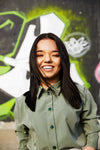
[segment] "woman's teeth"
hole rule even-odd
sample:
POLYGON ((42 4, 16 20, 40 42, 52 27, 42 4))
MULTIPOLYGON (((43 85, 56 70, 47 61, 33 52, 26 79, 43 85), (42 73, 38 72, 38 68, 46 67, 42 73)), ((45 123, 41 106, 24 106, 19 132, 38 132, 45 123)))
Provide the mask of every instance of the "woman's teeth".
POLYGON ((52 66, 44 66, 43 69, 52 69, 54 67, 52 66))

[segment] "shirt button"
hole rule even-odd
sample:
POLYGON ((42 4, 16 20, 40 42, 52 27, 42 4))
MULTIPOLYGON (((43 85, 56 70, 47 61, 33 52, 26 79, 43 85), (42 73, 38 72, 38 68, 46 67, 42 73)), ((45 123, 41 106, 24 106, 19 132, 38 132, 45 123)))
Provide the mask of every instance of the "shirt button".
POLYGON ((49 127, 52 129, 55 127, 52 125, 49 127))
POLYGON ((47 109, 50 111, 53 109, 50 107, 47 109))
POLYGON ((56 146, 53 146, 53 149, 56 149, 56 146))
POLYGON ((50 92, 48 90, 47 95, 50 95, 50 92))

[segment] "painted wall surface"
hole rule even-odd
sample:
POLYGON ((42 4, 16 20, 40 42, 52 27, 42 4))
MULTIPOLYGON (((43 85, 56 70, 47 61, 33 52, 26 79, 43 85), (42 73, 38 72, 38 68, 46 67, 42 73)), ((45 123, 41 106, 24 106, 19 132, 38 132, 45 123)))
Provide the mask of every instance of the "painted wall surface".
POLYGON ((52 32, 60 37, 63 41, 68 51, 70 57, 71 67, 71 76, 74 81, 88 88, 91 92, 97 104, 98 108, 98 113, 100 116, 100 1, 98 0, 54 0, 24 0, 7 0, 9 1, 4 0, 0 0, 0 120, 13 120, 13 110, 16 98, 21 95, 29 89, 29 54, 33 43, 35 38, 40 34, 46 32, 52 32))

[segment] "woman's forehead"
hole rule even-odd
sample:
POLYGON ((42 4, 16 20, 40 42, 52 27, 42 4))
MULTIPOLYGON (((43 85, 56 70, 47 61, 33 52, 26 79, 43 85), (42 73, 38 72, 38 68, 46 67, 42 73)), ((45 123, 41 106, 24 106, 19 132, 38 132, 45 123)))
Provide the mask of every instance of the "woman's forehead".
POLYGON ((44 39, 40 40, 37 44, 37 50, 44 50, 42 51, 50 50, 50 51, 54 50, 58 50, 57 46, 55 41, 51 39, 44 39))

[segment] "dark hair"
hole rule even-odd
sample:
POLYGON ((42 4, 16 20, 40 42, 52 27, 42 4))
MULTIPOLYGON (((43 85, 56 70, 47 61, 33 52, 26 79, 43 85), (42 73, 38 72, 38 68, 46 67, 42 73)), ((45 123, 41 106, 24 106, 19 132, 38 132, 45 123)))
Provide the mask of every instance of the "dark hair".
POLYGON ((77 87, 75 83, 72 80, 70 76, 70 66, 69 57, 65 46, 61 40, 61 39, 57 37, 57 36, 52 33, 46 33, 39 35, 35 40, 32 47, 30 54, 30 61, 29 59, 30 67, 30 90, 27 95, 26 102, 29 108, 33 111, 35 111, 35 108, 37 96, 38 90, 41 80, 42 79, 48 87, 48 84, 46 80, 39 71, 37 67, 36 60, 36 51, 38 42, 43 39, 51 39, 55 41, 58 49, 59 50, 59 54, 61 59, 61 75, 60 79, 61 83, 61 91, 67 102, 68 101, 72 107, 76 108, 76 109, 80 107, 81 102, 81 98, 77 87))

